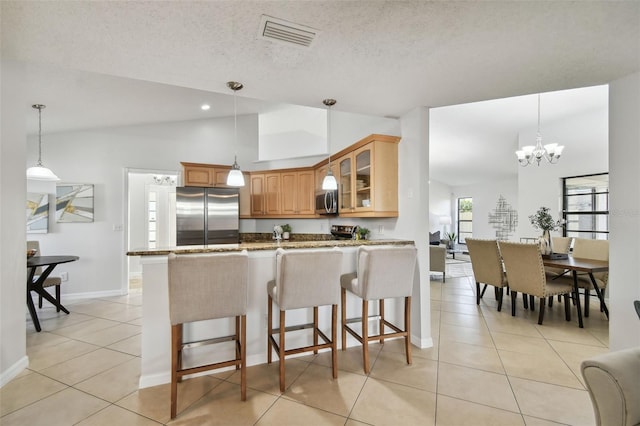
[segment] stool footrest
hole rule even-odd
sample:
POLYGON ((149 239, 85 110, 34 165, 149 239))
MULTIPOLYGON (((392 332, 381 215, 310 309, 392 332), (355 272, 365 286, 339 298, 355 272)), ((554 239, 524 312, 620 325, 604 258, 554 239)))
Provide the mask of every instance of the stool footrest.
POLYGON ((231 366, 237 366, 241 365, 242 360, 238 359, 223 361, 218 363, 210 364, 205 365, 186 369, 178 370, 177 373, 178 379, 186 375, 198 373, 204 371, 231 366))
MULTIPOLYGON (((344 322, 347 323, 351 323, 360 322, 362 321, 362 317, 356 317, 354 318, 348 319, 344 322)), ((369 322, 370 321, 373 320, 377 320, 381 319, 381 316, 379 315, 371 315, 367 317, 369 322)))
POLYGON ((184 349, 193 348, 206 345, 213 344, 221 343, 223 342, 237 340, 236 335, 228 335, 230 336, 225 336, 214 338, 206 339, 185 343, 182 344, 181 348, 184 349))
MULTIPOLYGON (((318 336, 324 340, 326 344, 313 345, 287 350, 284 351, 285 355, 293 354, 327 348, 331 348, 333 343, 320 329, 316 329, 318 336)), ((274 329, 273 332, 275 334, 269 336, 269 338, 276 351, 276 353, 279 352, 279 345, 274 335, 279 334, 279 329, 274 329)), ((297 326, 292 326, 293 330, 292 331, 298 330, 297 326)), ((290 331, 286 329, 290 328, 286 326, 285 331, 290 331)))

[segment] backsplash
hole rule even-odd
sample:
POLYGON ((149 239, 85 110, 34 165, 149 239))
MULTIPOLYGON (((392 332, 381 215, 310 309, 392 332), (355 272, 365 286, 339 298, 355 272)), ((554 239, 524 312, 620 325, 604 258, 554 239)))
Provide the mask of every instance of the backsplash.
MULTIPOLYGON (((291 233, 289 241, 318 241, 329 240, 333 239, 331 234, 317 234, 295 233, 291 233)), ((257 242, 272 241, 273 237, 272 233, 240 233, 240 242, 257 242)))

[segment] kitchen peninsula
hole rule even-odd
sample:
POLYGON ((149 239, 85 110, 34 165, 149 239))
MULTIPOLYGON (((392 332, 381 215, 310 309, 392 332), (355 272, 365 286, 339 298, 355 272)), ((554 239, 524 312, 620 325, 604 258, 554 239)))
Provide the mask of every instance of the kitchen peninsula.
MULTIPOLYGON (((141 256, 144 290, 143 303, 140 389, 170 382, 170 329, 168 295, 168 253, 191 254, 248 250, 249 257, 249 272, 247 326, 247 365, 254 365, 266 363, 267 326, 266 322, 267 306, 266 283, 275 278, 275 252, 277 248, 310 250, 337 246, 344 253, 342 265, 336 265, 343 274, 356 271, 356 250, 359 245, 413 245, 414 241, 406 240, 318 240, 320 241, 254 242, 200 246, 186 246, 167 248, 133 250, 128 252, 127 256, 141 256)), ((233 319, 220 319, 184 325, 185 341, 194 341, 232 334, 233 319)), ((223 346, 194 348, 184 353, 184 366, 194 365, 228 357, 236 350, 231 343, 227 349, 223 346)), ((294 310, 290 316, 293 323, 312 322, 312 310, 294 310)), ((330 322, 330 308, 324 307, 319 310, 320 327, 328 330, 330 322)), ((358 312, 360 308, 358 301, 354 298, 347 301, 349 312, 358 312)), ((306 333, 300 333, 299 340, 291 339, 291 345, 307 342, 306 333)), ((396 311, 394 304, 390 302, 385 310, 392 319, 396 311)), ((356 344, 354 339, 348 345, 356 344)), ((401 315, 403 309, 397 309, 401 315)), ((419 280, 418 272, 415 279, 419 280)))

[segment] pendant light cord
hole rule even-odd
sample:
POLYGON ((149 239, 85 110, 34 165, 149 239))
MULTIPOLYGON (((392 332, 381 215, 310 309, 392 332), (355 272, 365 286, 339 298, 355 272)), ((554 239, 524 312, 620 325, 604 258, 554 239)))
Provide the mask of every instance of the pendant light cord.
POLYGON ((41 105, 37 105, 36 108, 38 109, 39 119, 38 143, 38 160, 37 165, 38 167, 42 167, 41 156, 41 112, 43 106, 41 105))
POLYGON ((236 164, 237 160, 237 90, 234 90, 234 152, 234 164, 236 164))

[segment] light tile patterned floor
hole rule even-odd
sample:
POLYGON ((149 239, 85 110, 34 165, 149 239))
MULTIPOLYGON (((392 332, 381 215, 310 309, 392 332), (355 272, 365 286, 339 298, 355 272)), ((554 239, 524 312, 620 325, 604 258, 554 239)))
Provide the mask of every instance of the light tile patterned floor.
POLYGON ((582 359, 607 351, 608 323, 594 302, 584 329, 578 329, 576 320, 565 322, 562 302, 547 310, 544 326, 537 326, 537 312, 525 311, 519 299, 517 317, 510 316, 510 299, 505 297, 503 312, 497 312, 493 292, 488 290, 479 306, 475 305, 474 284, 471 277, 459 276, 466 266, 458 267, 443 285, 440 275, 431 278, 433 348, 413 349, 414 365, 406 366, 403 345, 397 340, 371 346, 372 370, 368 377, 361 370, 361 351, 356 348, 339 353, 339 379, 331 380, 329 353, 306 356, 287 361, 287 390, 283 395, 278 391, 278 363, 250 367, 248 371, 248 397, 246 403, 239 400, 239 373, 227 372, 183 381, 179 391, 179 416, 169 423, 169 385, 138 390, 140 343, 141 292, 137 289, 128 296, 87 300, 67 304, 71 315, 58 314, 51 308, 40 309, 43 331, 37 334, 28 319, 27 352, 30 359, 30 367, 0 390, 0 424, 5 425, 151 425, 155 424, 214 425, 432 425, 548 425, 555 424, 594 425, 591 404, 579 372, 582 359))

